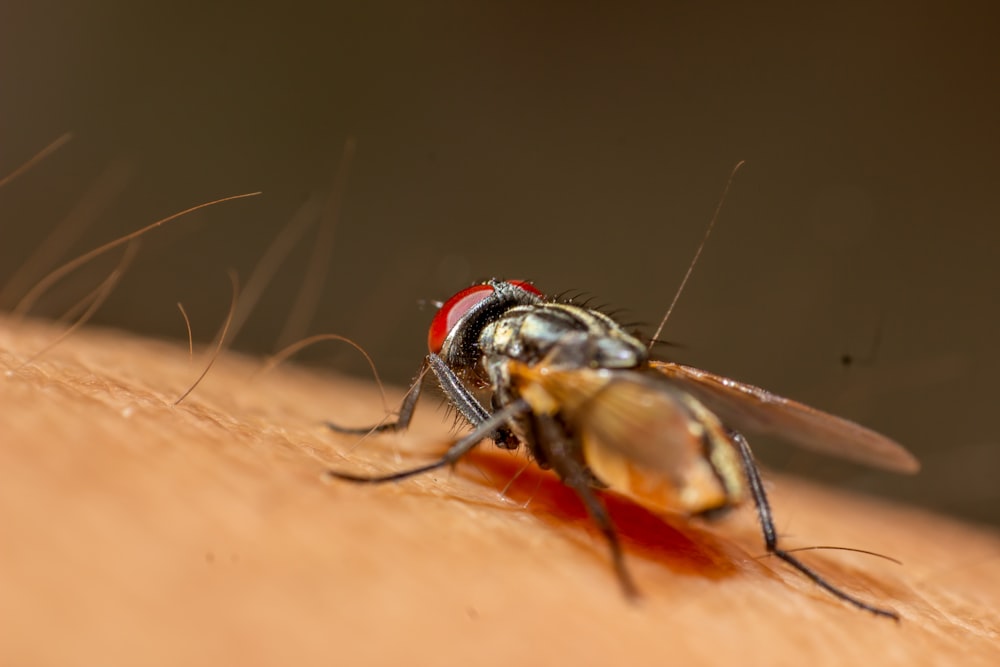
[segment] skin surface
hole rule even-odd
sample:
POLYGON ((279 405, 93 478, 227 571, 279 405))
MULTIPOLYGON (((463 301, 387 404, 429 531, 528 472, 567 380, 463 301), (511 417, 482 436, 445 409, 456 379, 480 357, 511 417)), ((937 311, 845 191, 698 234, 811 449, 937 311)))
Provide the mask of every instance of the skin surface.
POLYGON ((871 665, 1000 664, 1000 540, 996 533, 927 513, 768 475, 772 506, 786 546, 829 544, 869 549, 904 560, 903 567, 862 554, 826 551, 801 554, 837 586, 901 613, 900 624, 874 617, 837 601, 777 561, 765 558, 753 508, 742 508, 713 523, 658 517, 629 502, 609 499, 642 600, 632 605, 624 599, 609 565, 606 547, 571 494, 552 478, 513 455, 484 446, 456 469, 376 488, 321 481, 325 468, 380 473, 424 462, 444 449, 450 421, 425 404, 410 434, 366 439, 332 434, 321 425, 324 418, 361 425, 383 417, 377 390, 369 384, 286 368, 256 375, 263 363, 226 354, 183 404, 172 405, 205 366, 204 353, 191 362, 183 347, 100 330, 80 331, 26 366, 21 364, 60 332, 51 325, 0 320, 0 476, 0 664, 244 664, 374 664, 871 665))

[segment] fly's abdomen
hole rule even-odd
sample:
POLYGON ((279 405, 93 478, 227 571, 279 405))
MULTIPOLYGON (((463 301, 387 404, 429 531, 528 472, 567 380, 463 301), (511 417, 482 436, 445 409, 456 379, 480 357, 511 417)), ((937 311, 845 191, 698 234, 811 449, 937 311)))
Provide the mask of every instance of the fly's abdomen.
POLYGON ((674 388, 668 383, 638 371, 565 370, 543 365, 510 364, 509 375, 520 394, 538 413, 559 414, 571 436, 578 440, 583 460, 597 478, 613 490, 658 510, 696 514, 736 504, 744 497, 744 484, 738 454, 718 420, 693 397, 674 388))

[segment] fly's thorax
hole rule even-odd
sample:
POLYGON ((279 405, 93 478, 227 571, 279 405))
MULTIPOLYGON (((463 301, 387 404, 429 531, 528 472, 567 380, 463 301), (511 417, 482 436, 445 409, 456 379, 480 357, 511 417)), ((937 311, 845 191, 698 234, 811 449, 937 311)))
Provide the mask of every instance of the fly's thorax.
POLYGON ((485 358, 498 357, 527 364, 537 364, 544 361, 547 365, 565 368, 619 369, 644 367, 648 360, 648 353, 645 345, 626 331, 615 321, 602 313, 570 304, 556 303, 543 303, 534 305, 513 307, 483 328, 480 333, 479 346, 485 358))

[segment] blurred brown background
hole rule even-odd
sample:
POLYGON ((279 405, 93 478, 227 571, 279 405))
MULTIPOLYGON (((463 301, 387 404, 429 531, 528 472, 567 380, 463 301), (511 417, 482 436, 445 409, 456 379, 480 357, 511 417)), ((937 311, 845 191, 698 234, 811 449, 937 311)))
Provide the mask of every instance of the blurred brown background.
MULTIPOLYGON (((91 3, 35 2, 0 8, 0 173, 6 173, 68 129, 76 136, 60 153, 0 191, 0 286, 88 192, 107 190, 107 208, 60 261, 168 214, 215 197, 258 189, 266 194, 190 217, 147 238, 139 259, 95 321, 168 338, 186 336, 174 302, 184 301, 199 339, 209 341, 229 305, 228 267, 247 276, 272 239, 309 197, 329 190, 347 137, 358 143, 318 313, 308 330, 345 333, 367 347, 388 379, 405 384, 420 362, 431 311, 418 300, 444 298, 474 280, 491 276, 529 278, 548 292, 581 289, 653 329, 677 288, 735 162, 747 159, 701 262, 664 335, 683 346, 666 350, 670 357, 754 383, 863 422, 897 438, 918 453, 926 468, 918 478, 897 478, 762 444, 761 459, 772 465, 989 522, 1000 522, 1000 437, 995 426, 1000 219, 997 200, 1000 100, 994 7, 988 2, 827 4, 659 2, 614 9, 602 3, 138 3, 100 0, 91 3)), ((271 351, 302 279, 312 240, 300 244, 235 342, 238 350, 271 351)), ((58 315, 101 280, 113 258, 75 275, 40 305, 39 314, 58 315)), ((355 355, 327 345, 304 356, 334 369, 364 373, 355 355)))

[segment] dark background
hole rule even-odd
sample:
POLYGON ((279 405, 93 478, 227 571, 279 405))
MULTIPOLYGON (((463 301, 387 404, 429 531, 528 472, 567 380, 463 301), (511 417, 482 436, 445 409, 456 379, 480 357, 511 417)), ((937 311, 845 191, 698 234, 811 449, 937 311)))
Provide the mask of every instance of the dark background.
MULTIPOLYGON (((598 3, 143 3, 100 1, 8 3, 0 10, 0 173, 6 173, 67 130, 74 141, 0 192, 0 285, 8 285, 17 266, 87 194, 107 201, 96 221, 53 265, 128 231, 207 199, 259 189, 265 195, 196 214, 146 238, 140 257, 94 321, 167 337, 186 337, 175 301, 186 303, 198 340, 210 340, 229 305, 229 266, 245 279, 270 242, 308 197, 329 191, 348 136, 358 145, 324 281, 321 307, 307 331, 348 334, 368 349, 388 379, 405 384, 420 362, 431 312, 419 299, 443 299, 475 279, 493 276, 531 279, 549 293, 579 288, 654 328, 680 282, 735 162, 745 160, 711 241, 663 336, 684 346, 666 350, 673 358, 760 385, 863 422, 906 443, 925 463, 921 476, 902 479, 762 444, 761 458, 774 468, 789 469, 994 523, 1000 521, 997 362, 1000 105, 996 11, 991 2, 841 4, 660 2, 621 8, 598 3)), ((272 351, 302 282, 314 236, 299 244, 234 343, 237 350, 272 351)), ((55 316, 95 286, 117 260, 114 256, 76 274, 42 302, 36 312, 55 316)), ((349 372, 365 372, 355 354, 326 343, 304 357, 349 372)))

